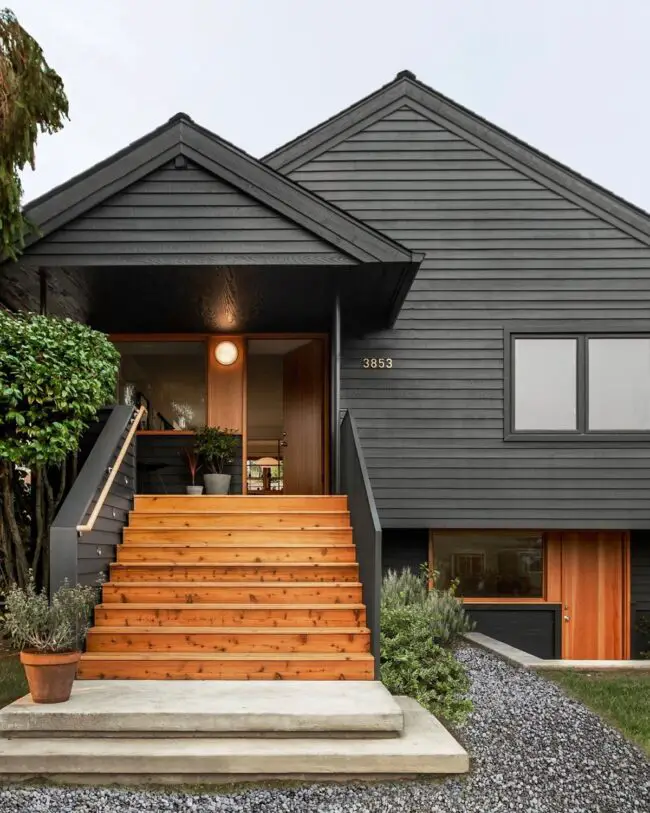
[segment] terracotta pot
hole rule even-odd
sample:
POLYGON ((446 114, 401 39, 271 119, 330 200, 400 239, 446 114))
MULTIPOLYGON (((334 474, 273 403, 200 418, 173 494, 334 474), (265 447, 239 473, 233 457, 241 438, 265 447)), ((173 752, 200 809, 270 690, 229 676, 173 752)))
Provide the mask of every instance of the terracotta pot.
POLYGON ((67 701, 70 697, 73 684, 81 652, 53 653, 45 653, 30 651, 21 651, 20 660, 23 665, 32 698, 35 703, 59 703, 67 701))

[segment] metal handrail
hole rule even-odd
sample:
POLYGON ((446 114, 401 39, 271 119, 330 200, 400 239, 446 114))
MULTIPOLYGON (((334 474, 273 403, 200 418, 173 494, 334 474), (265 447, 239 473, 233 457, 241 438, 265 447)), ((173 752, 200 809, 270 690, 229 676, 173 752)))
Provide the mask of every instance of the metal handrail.
POLYGON ((133 438, 142 419, 147 412, 145 407, 141 406, 136 414, 134 419, 115 461, 111 469, 93 510, 87 522, 82 525, 78 525, 76 529, 78 533, 89 532, 93 530, 94 525, 106 499, 133 438))

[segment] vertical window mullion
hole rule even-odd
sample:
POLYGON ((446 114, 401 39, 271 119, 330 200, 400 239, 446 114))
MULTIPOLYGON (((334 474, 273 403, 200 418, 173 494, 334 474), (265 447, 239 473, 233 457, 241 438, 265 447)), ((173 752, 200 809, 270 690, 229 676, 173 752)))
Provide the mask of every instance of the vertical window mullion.
POLYGON ((582 335, 577 337, 577 362, 576 366, 577 380, 577 430, 581 433, 586 433, 588 425, 587 417, 588 405, 588 382, 587 378, 588 374, 587 369, 588 362, 587 355, 587 336, 582 335))

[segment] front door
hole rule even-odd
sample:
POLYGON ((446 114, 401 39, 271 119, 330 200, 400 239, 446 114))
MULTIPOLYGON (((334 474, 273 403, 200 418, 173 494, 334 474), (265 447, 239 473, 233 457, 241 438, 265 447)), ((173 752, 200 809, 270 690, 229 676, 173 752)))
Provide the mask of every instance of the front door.
POLYGON ((562 532, 561 554, 562 568, 562 657, 568 659, 622 659, 625 655, 624 632, 625 628, 624 593, 627 534, 619 531, 595 532, 562 532))
POLYGON ((284 429, 283 449, 284 471, 284 493, 306 495, 324 493, 325 471, 324 429, 325 409, 325 365, 324 342, 320 340, 313 340, 284 355, 283 367, 284 429))

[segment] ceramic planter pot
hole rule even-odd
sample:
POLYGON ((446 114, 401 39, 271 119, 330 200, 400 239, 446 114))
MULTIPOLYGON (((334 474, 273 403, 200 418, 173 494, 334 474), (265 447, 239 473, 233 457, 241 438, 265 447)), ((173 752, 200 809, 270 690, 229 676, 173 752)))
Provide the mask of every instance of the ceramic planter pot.
POLYGON ((231 475, 225 474, 208 473, 204 475, 205 490, 206 494, 219 495, 225 495, 229 493, 231 479, 231 475))
POLYGON ((70 698, 72 687, 80 657, 81 652, 53 653, 46 653, 27 651, 22 651, 19 657, 24 668, 33 702, 42 704, 65 702, 70 698))
POLYGON ((187 485, 186 488, 186 495, 201 495, 203 492, 203 486, 197 485, 187 485))

